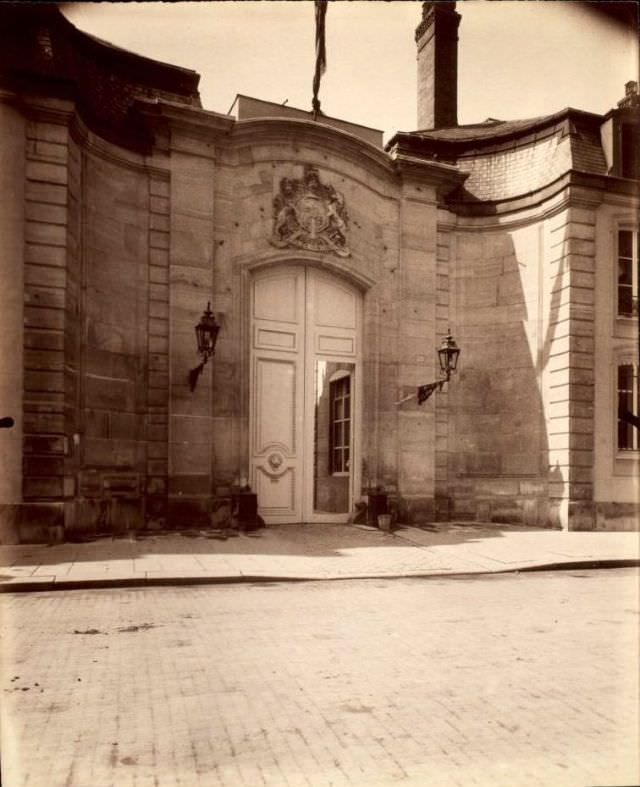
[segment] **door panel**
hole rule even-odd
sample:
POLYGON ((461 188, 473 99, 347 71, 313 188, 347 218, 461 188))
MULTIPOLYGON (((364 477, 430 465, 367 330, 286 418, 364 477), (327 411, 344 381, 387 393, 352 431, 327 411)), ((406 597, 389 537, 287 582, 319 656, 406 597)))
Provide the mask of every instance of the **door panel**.
POLYGON ((256 427, 254 449, 257 455, 265 454, 270 446, 278 447, 288 455, 293 456, 296 452, 296 406, 297 366, 296 361, 277 360, 263 357, 256 359, 255 379, 256 409, 256 427))
POLYGON ((357 306, 356 293, 336 281, 323 278, 321 274, 317 274, 312 284, 314 309, 314 317, 315 325, 319 326, 355 329, 357 320, 357 306))
POLYGON ((300 289, 301 285, 300 276, 296 275, 296 271, 285 270, 278 273, 271 273, 257 280, 254 292, 254 317, 259 320, 266 320, 291 323, 298 325, 301 317, 300 311, 305 305, 300 303, 300 289))
POLYGON ((260 513, 267 523, 310 521, 346 521, 352 508, 355 483, 358 423, 359 369, 357 336, 360 317, 360 295, 346 284, 324 273, 301 266, 284 266, 256 276, 252 285, 251 482, 257 494, 260 513))
POLYGON ((265 521, 273 523, 291 521, 299 521, 296 511, 296 493, 297 483, 296 472, 293 467, 287 467, 283 473, 275 474, 266 470, 264 466, 256 466, 255 479, 253 486, 257 494, 260 505, 260 512, 265 521), (292 519, 293 514, 296 518, 292 519))
POLYGON ((251 431, 250 474, 252 486, 258 495, 260 512, 267 523, 302 521, 302 487, 300 480, 303 471, 302 434, 304 399, 304 324, 305 278, 304 269, 287 267, 261 275, 254 280, 252 291, 252 320, 251 431))
POLYGON ((255 336, 255 347, 263 349, 290 350, 295 352, 297 349, 297 336, 295 332, 282 330, 277 330, 256 327, 255 336))
POLYGON ((343 336, 329 335, 319 332, 316 336, 316 352, 319 354, 332 354, 354 356, 356 347, 354 337, 347 337, 343 336))

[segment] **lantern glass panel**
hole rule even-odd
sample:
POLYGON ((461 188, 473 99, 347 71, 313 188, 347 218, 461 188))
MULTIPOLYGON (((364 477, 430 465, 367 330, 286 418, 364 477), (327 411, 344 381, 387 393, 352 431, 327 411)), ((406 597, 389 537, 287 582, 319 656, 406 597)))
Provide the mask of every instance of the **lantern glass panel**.
POLYGON ((205 345, 206 341, 204 328, 202 324, 198 324, 195 329, 196 334, 197 338, 197 348, 199 353, 202 354, 205 350, 205 345))
POLYGON ((439 359, 441 370, 447 375, 456 370, 460 351, 450 333, 449 333, 444 340, 438 352, 439 359))
POLYGON ((209 334, 209 343, 208 341, 209 352, 212 356, 214 354, 218 333, 221 327, 214 321, 210 327, 209 334))
POLYGON ((210 305, 208 302, 207 308, 195 328, 198 352, 206 358, 214 353, 217 338, 220 327, 210 309, 210 305))

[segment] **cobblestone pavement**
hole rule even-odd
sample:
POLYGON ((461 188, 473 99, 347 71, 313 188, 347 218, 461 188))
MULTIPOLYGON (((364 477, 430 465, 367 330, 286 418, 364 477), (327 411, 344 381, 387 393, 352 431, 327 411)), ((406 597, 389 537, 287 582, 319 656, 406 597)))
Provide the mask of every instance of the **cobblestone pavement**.
POLYGON ((2 624, 2 782, 5 787, 142 787, 268 785, 483 785, 569 787, 638 784, 638 570, 619 569, 421 580, 412 579, 293 584, 265 584, 79 591, 4 595, 0 600, 2 624))

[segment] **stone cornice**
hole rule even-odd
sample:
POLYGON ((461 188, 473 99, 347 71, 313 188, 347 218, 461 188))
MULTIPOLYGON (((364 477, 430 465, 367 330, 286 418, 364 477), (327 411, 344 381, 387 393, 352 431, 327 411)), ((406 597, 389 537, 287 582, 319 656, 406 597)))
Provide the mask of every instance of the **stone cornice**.
MULTIPOLYGON (((214 142, 216 146, 228 149, 244 145, 282 144, 290 147, 300 143, 307 143, 317 148, 347 157, 365 167, 375 167, 381 177, 393 177, 395 171, 389 155, 383 150, 346 131, 310 120, 282 117, 249 119, 239 121, 230 116, 160 100, 143 101, 136 101, 135 109, 145 120, 146 125, 151 133, 173 135, 180 132, 204 143, 214 142)), ((214 156, 214 152, 208 152, 203 148, 200 155, 214 156)), ((176 147, 173 141, 170 147, 176 147)), ((194 155, 198 152, 190 149, 194 155)))
POLYGON ((12 90, 0 88, 0 99, 20 109, 28 120, 40 121, 60 125, 69 125, 76 110, 74 102, 70 99, 52 96, 42 96, 26 94, 12 90))
POLYGON ((135 109, 150 121, 163 121, 169 124, 174 128, 195 133, 206 133, 210 136, 212 132, 217 133, 228 133, 234 123, 234 118, 229 116, 199 108, 176 103, 162 99, 138 99, 135 103, 135 109))
POLYGON ((135 104, 135 111, 143 120, 145 126, 154 139, 154 147, 163 147, 167 150, 181 148, 178 138, 181 135, 203 143, 195 148, 191 145, 185 152, 210 158, 215 157, 215 148, 210 147, 212 142, 217 143, 228 135, 234 123, 233 118, 217 113, 166 101, 167 100, 138 100, 135 104), (163 137, 168 140, 163 142, 163 137))
POLYGON ((350 133, 321 123, 307 120, 287 118, 262 118, 238 121, 234 124, 228 139, 229 145, 258 144, 280 144, 292 147, 301 142, 305 142, 315 147, 320 151, 325 150, 350 159, 361 166, 377 168, 379 177, 394 177, 394 169, 390 156, 383 150, 374 146, 350 133))
POLYGON ((544 200, 521 206, 520 209, 507 212, 488 214, 455 214, 448 207, 446 218, 438 219, 449 229, 455 228, 467 231, 505 229, 515 229, 548 219, 569 208, 578 208, 590 210, 595 210, 604 202, 604 195, 600 192, 584 189, 578 186, 572 187, 568 179, 564 179, 555 193, 547 196, 544 200))
POLYGON ((476 202, 451 199, 447 201, 448 209, 461 216, 479 216, 503 215, 533 208, 550 199, 569 186, 574 190, 571 204, 575 204, 579 193, 575 190, 580 188, 585 207, 590 207, 601 203, 605 193, 615 193, 637 200, 640 189, 640 182, 571 170, 543 187, 523 195, 509 199, 494 201, 485 200, 476 202))
POLYGON ((150 173, 163 179, 168 178, 168 169, 154 164, 152 158, 129 150, 116 145, 104 139, 89 129, 80 116, 75 114, 70 123, 69 128, 71 138, 81 146, 83 150, 102 160, 127 169, 139 172, 150 173))
POLYGON ((437 188, 438 197, 443 198, 453 191, 461 187, 469 175, 451 165, 415 157, 394 151, 392 157, 396 170, 402 180, 416 182, 437 188))

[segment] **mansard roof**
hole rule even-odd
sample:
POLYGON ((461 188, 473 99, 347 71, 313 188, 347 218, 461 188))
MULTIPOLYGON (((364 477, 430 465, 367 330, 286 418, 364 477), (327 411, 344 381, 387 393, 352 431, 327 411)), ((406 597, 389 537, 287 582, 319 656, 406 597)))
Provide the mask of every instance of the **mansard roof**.
POLYGON ((79 30, 67 20, 54 4, 40 3, 0 3, 0 85, 21 92, 37 91, 46 85, 46 94, 73 99, 88 126, 109 140, 128 147, 140 147, 146 133, 143 126, 133 116, 132 110, 136 99, 162 99, 195 107, 201 106, 198 90, 199 75, 194 71, 153 60, 120 48, 79 30))
POLYGON ((603 118, 599 115, 571 108, 567 108, 553 114, 526 119, 514 120, 503 120, 489 118, 483 122, 446 128, 417 130, 410 132, 398 132, 387 144, 387 149, 391 149, 397 145, 403 146, 408 145, 416 152, 420 150, 426 153, 441 154, 447 157, 455 156, 472 151, 489 151, 531 143, 560 131, 566 134, 585 133, 599 133, 599 128, 603 118))
POLYGON ((572 172, 584 177, 600 179, 600 188, 616 171, 611 165, 611 152, 605 151, 601 130, 608 117, 570 108, 546 116, 510 121, 488 118, 485 122, 447 128, 429 129, 397 133, 386 145, 387 152, 443 162, 454 166, 467 175, 466 183, 449 200, 461 209, 467 204, 479 211, 479 205, 511 204, 516 199, 546 192, 562 182, 572 172))

